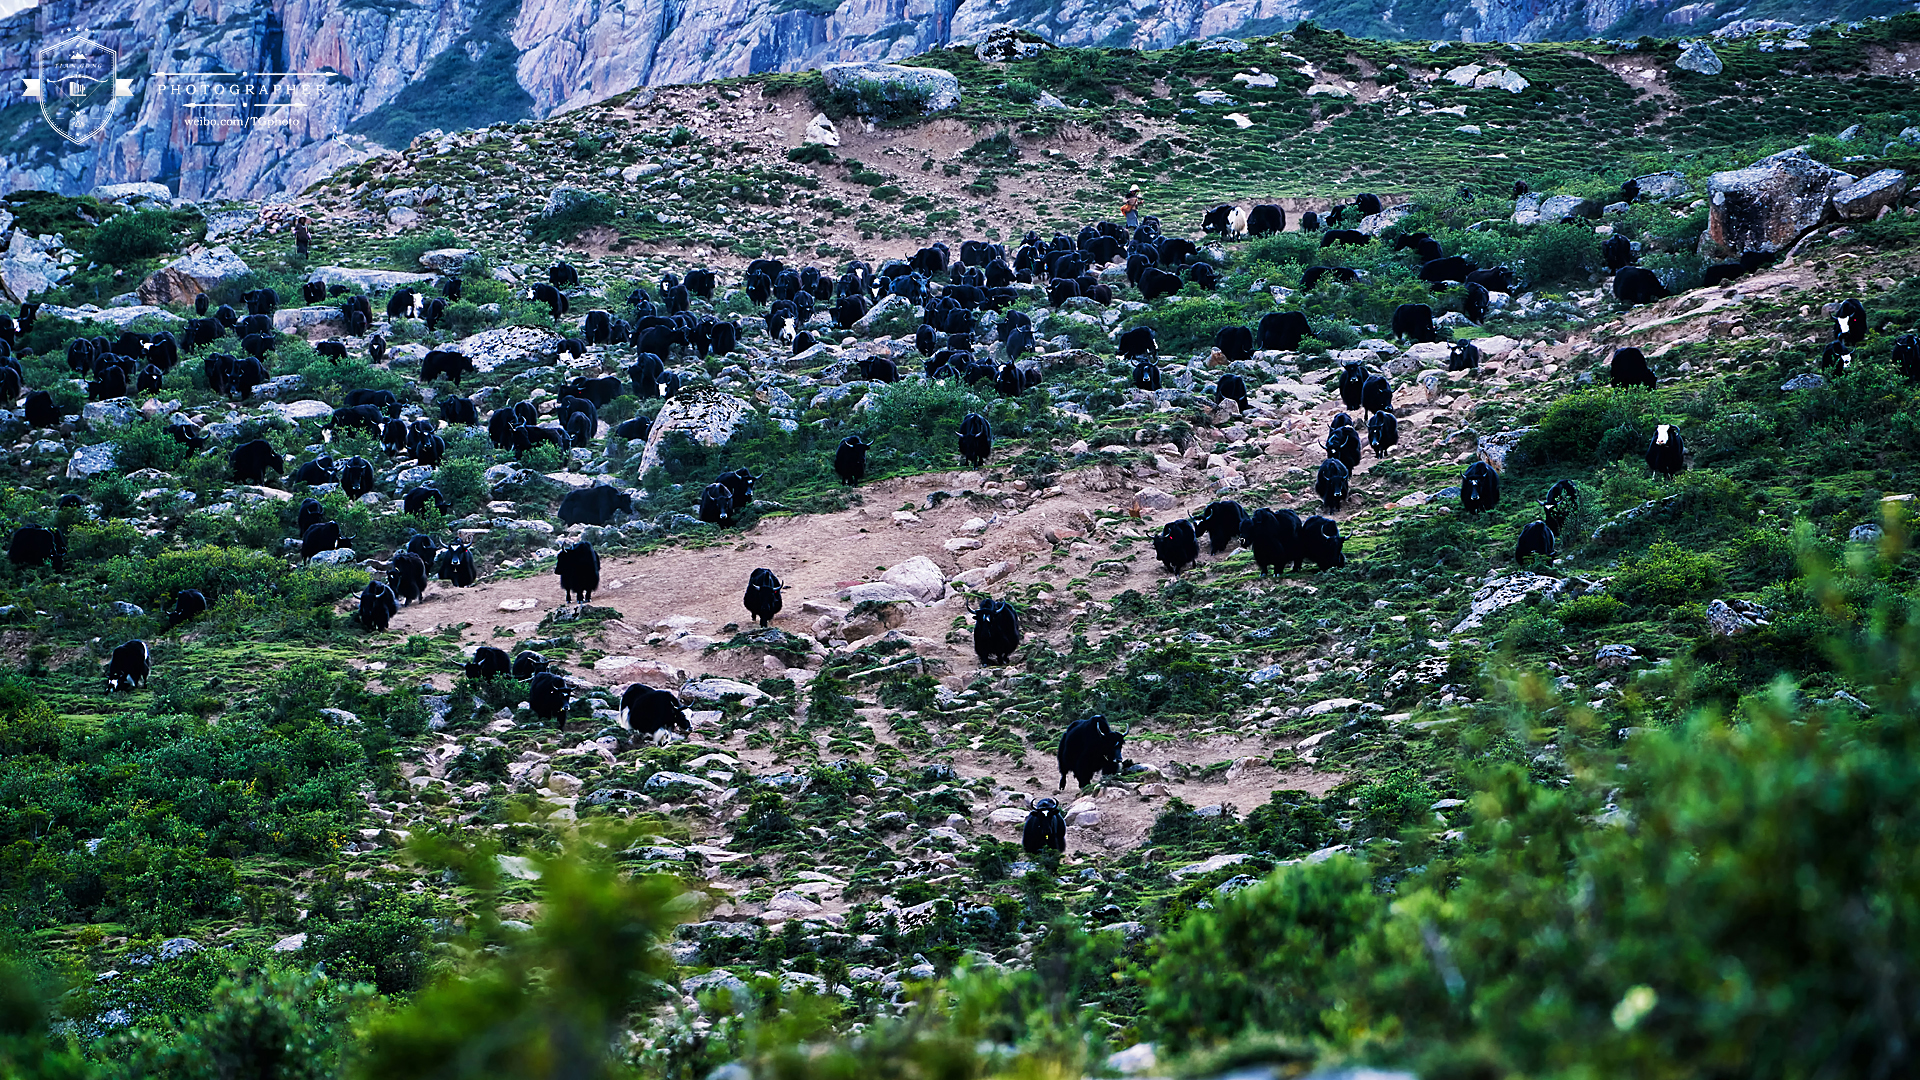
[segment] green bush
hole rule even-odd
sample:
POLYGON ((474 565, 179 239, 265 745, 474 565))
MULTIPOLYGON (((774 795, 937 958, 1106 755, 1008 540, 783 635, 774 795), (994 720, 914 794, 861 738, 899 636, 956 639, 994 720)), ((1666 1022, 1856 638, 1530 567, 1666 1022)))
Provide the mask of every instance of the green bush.
POLYGON ((172 215, 167 212, 150 210, 117 214, 100 224, 88 239, 88 252, 95 262, 108 265, 129 265, 174 250, 176 245, 172 224, 172 215))
POLYGON ((249 970, 242 961, 234 963, 231 973, 213 986, 207 1008, 173 1018, 144 1019, 117 1049, 122 1060, 114 1074, 127 1077, 247 1077, 259 1080, 333 1080, 340 1076, 348 1011, 364 1003, 365 991, 315 972, 249 970))
POLYGON ((1288 858, 1311 853, 1337 843, 1343 835, 1335 817, 1309 793, 1296 790, 1279 790, 1272 793, 1268 802, 1255 808, 1246 815, 1245 830, 1253 846, 1278 858, 1288 858))
POLYGON ((1719 562, 1712 556, 1696 552, 1664 539, 1653 544, 1644 555, 1623 560, 1621 567, 1609 584, 1609 590, 1627 603, 1647 605, 1674 605, 1706 596, 1720 586, 1722 573, 1719 562))
POLYGON ((435 473, 435 484, 447 500, 454 514, 461 515, 473 512, 490 499, 490 489, 485 479, 486 464, 479 460, 467 458, 445 461, 435 473))
POLYGON ((1609 595, 1603 593, 1577 597, 1563 602, 1554 609, 1553 615, 1560 622, 1568 626, 1585 627, 1595 627, 1609 624, 1617 620, 1626 607, 1621 601, 1609 595))
POLYGON ((1528 467, 1562 464, 1591 465, 1622 457, 1635 448, 1643 449, 1653 435, 1654 421, 1648 414, 1649 399, 1645 391, 1634 389, 1592 388, 1560 396, 1547 409, 1518 447, 1528 467))
POLYGON ((530 238, 538 243, 549 244, 570 242, 586 229, 615 222, 614 203, 599 194, 590 194, 573 203, 564 210, 551 214, 537 214, 528 219, 530 238))
POLYGON ((464 298, 463 289, 463 299, 447 306, 443 324, 450 333, 458 337, 466 337, 499 324, 499 317, 482 311, 480 304, 471 299, 464 298))
POLYGON ((822 82, 816 104, 833 120, 856 116, 866 117, 878 123, 893 123, 925 115, 932 91, 925 87, 896 82, 860 79, 839 87, 828 87, 822 82))
POLYGON ((791 162, 802 164, 816 164, 823 165, 832 163, 835 159, 833 151, 822 143, 808 143, 791 149, 786 152, 786 158, 791 162))
POLYGON ((1258 884, 1216 900, 1213 911, 1196 913, 1158 943, 1156 957, 1146 976, 1145 1021, 1152 1033, 1170 1049, 1180 1050, 1224 1042, 1253 1029, 1320 1036, 1328 1033, 1322 1018, 1344 991, 1365 937, 1386 913, 1383 901, 1374 895, 1365 863, 1337 855, 1318 864, 1284 867, 1258 884))
POLYGON ((427 251, 467 246, 459 235, 443 225, 423 231, 403 234, 387 243, 387 256, 389 262, 407 271, 420 271, 419 257, 427 251))
POLYGON ((160 417, 138 419, 114 433, 115 468, 126 473, 150 468, 169 473, 180 467, 191 454, 189 448, 166 433, 166 424, 160 417))

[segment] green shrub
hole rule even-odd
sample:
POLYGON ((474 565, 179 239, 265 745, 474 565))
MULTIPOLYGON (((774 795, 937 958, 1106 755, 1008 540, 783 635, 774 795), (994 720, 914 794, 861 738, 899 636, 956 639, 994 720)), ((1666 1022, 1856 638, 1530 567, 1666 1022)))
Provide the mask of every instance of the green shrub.
POLYGON ((199 589, 211 604, 232 592, 245 591, 258 595, 270 595, 289 572, 287 563, 268 552, 226 547, 203 546, 185 550, 163 551, 149 559, 113 559, 106 566, 108 585, 115 598, 128 600, 149 607, 170 602, 177 593, 186 589, 199 589))
POLYGON ((1385 915, 1384 901, 1374 895, 1365 864, 1342 855, 1315 864, 1284 867, 1258 884, 1217 900, 1212 911, 1197 912, 1160 941, 1155 961, 1147 973, 1144 1009, 1147 1027, 1169 1048, 1179 1050, 1223 1042, 1254 1029, 1308 1037, 1327 1034, 1323 1016, 1334 1005, 1368 934, 1385 915))
POLYGON ((499 317, 482 311, 480 304, 466 298, 463 291, 463 299, 447 306, 443 324, 450 333, 459 337, 466 337, 499 324, 499 317))
POLYGON ((1310 793, 1294 790, 1279 790, 1272 793, 1268 802, 1255 808, 1246 816, 1245 830, 1253 847, 1277 858, 1288 858, 1313 852, 1339 842, 1342 834, 1336 819, 1310 793))
POLYGON ((1511 617, 1505 626, 1503 640, 1517 649, 1531 651, 1555 646, 1564 636, 1564 628, 1560 621, 1541 611, 1523 610, 1511 617))
POLYGON ((172 225, 172 216, 168 212, 148 210, 117 214, 100 224, 88 239, 88 252, 95 262, 108 265, 129 265, 174 250, 176 246, 172 225))
POLYGON ((1527 467, 1561 464, 1589 465, 1616 459, 1635 449, 1643 449, 1653 435, 1654 421, 1648 414, 1649 399, 1645 391, 1634 389, 1595 388, 1564 394, 1553 402, 1519 446, 1527 467))
POLYGON ((335 1080, 340 1074, 348 1011, 365 1001, 350 983, 299 970, 262 973, 235 961, 230 974, 213 987, 207 1007, 172 1018, 146 1018, 116 1049, 120 1067, 114 1074, 130 1077, 243 1076, 265 1080, 335 1080))
POLYGON ((880 123, 893 123, 925 115, 932 94, 928 88, 904 83, 860 79, 838 87, 828 87, 822 81, 816 103, 831 119, 839 120, 852 116, 862 116, 880 123))
POLYGON ((1722 574, 1719 562, 1712 556, 1696 552, 1669 541, 1662 540, 1653 544, 1644 555, 1623 560, 1621 567, 1609 584, 1609 591, 1627 603, 1647 605, 1674 605, 1706 596, 1720 586, 1722 574))
POLYGON ((802 164, 816 164, 823 165, 832 163, 835 159, 835 155, 831 149, 824 144, 808 143, 791 149, 786 152, 786 158, 791 162, 802 164))
POLYGON ((1532 226, 1515 250, 1518 256, 1517 275, 1533 287, 1560 282, 1583 276, 1599 263, 1598 239, 1589 226, 1553 223, 1532 226))
POLYGON ((116 470, 130 472, 150 468, 169 473, 180 467, 191 454, 189 448, 166 433, 166 424, 160 417, 139 419, 115 432, 113 439, 116 470))
POLYGON ((435 484, 446 498, 455 516, 473 512, 490 499, 490 489, 485 479, 485 462, 478 460, 466 458, 445 461, 435 473, 435 484))
POLYGON ((1554 617, 1566 626, 1593 627, 1607 625, 1617 620, 1626 607, 1620 600, 1604 593, 1577 597, 1563 602, 1554 609, 1554 617))
POLYGON ((420 271, 419 257, 427 251, 467 246, 458 234, 445 227, 435 227, 427 230, 403 234, 387 243, 387 256, 389 262, 407 271, 420 271))
POLYGON ((574 202, 565 209, 552 214, 536 214, 528 220, 530 238, 538 243, 550 244, 570 242, 588 228, 611 224, 615 220, 613 203, 600 194, 590 194, 574 202))

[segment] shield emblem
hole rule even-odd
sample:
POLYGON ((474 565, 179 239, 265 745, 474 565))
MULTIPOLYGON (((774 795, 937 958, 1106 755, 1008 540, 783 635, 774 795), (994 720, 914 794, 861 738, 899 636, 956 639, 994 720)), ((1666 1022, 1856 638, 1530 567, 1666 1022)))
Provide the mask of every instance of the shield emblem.
POLYGON ((116 51, 81 35, 75 36, 38 51, 38 87, 43 117, 55 131, 70 141, 81 144, 100 136, 107 124, 118 85, 116 51))

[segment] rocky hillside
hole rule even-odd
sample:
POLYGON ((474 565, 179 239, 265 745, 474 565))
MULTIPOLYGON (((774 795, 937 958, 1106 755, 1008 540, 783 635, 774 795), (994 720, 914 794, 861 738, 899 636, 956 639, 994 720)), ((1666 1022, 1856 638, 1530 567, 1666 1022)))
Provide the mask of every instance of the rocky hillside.
POLYGON ((87 197, 11 191, 0 204, 0 286, 39 309, 8 341, 23 396, 0 416, 0 527, 58 533, 57 565, 19 539, 0 579, 0 984, 10 988, 0 1061, 40 1075, 590 1075, 687 1077, 1265 1075, 1362 1062, 1428 1077, 1906 1073, 1916 881, 1913 492, 1920 483, 1920 96, 1909 74, 1920 18, 1680 49, 1677 45, 1440 46, 1304 32, 1135 55, 1063 49, 999 65, 945 50, 885 76, 958 96, 937 116, 803 73, 634 92, 564 114, 439 135, 339 171, 292 202, 178 198, 140 184, 87 197), (1118 257, 1073 284, 1018 279, 979 303, 970 351, 1024 376, 930 374, 930 353, 965 345, 935 300, 972 301, 949 273, 778 323, 744 272, 754 258, 838 276, 945 245, 1078 235, 1140 181, 1162 232, 1128 239, 1176 277, 1131 276, 1118 257), (1156 541, 1221 499, 1330 520, 1341 552, 1268 573, 1230 536, 1169 568, 1156 541), (635 325, 696 267, 718 277, 675 326, 739 330, 724 352, 653 338, 681 389, 666 399, 635 378, 636 345, 598 340, 596 310, 635 325), (1388 379, 1399 441, 1357 455, 1344 500, 1319 489, 1337 416, 1350 364, 1388 379), (470 549, 476 577, 438 576, 384 620, 371 613, 414 539, 470 549), (1081 786, 1056 767, 1065 725, 1098 713, 1125 734, 1124 765, 1081 786), (491 413, 519 407, 558 432, 575 393, 602 396, 577 445, 490 435, 491 413), (970 607, 1011 602, 1026 636, 1004 664, 977 655, 970 607), (1214 202, 1283 204, 1287 229, 1255 238, 1202 232, 1214 202), (1422 278, 1421 239, 1512 278, 1483 293, 1422 278), (634 682, 676 693, 685 729, 644 732, 619 703, 634 682), (195 294, 245 310, 266 288, 282 300, 249 337, 195 320, 195 294), (739 468, 757 479, 731 521, 700 519, 707 485, 739 468), (469 670, 483 647, 540 654, 556 682, 469 670), (107 693, 108 657, 130 638, 151 646, 145 685, 107 693), (603 560, 590 598, 564 596, 556 564, 579 541, 603 560), (1065 851, 1026 849, 1021 827, 1042 797, 1058 799, 1065 851), (1242 349, 1232 334, 1279 312, 1306 322, 1299 341, 1242 349), (748 617, 742 594, 762 566, 787 586, 769 627, 748 617), (994 428, 986 462, 961 462, 954 435, 970 413, 994 428), (397 435, 334 412, 390 392, 397 435), (1653 385, 1610 385, 1618 347, 1642 350, 1653 385), (93 351, 152 358, 124 396, 93 351), (858 485, 830 468, 849 434, 873 443, 858 485), (1393 332, 1402 305, 1428 305, 1435 341, 1393 332), (254 353, 262 381, 241 394, 218 357, 254 353), (1517 550, 1548 503, 1560 528, 1545 553, 1517 550), (581 521, 569 497, 599 487, 626 504, 581 521), (1466 470, 1495 470, 1498 502, 1463 501, 1466 470), (1670 428, 1687 451, 1655 473, 1647 449, 1670 428), (1328 243, 1301 218, 1339 211, 1351 233, 1328 243), (1140 329, 1154 333, 1153 372, 1120 349, 1140 329), (452 351, 473 363, 460 381, 423 377, 452 351), (535 291, 564 261, 565 312, 535 291), (270 451, 279 464, 241 477, 234 460, 270 451), (447 303, 412 315, 401 288, 447 303))
POLYGON ((260 198, 301 190, 330 172, 385 148, 399 149, 420 132, 555 115, 639 87, 685 84, 758 73, 811 70, 835 62, 895 60, 951 45, 979 43, 995 27, 1017 28, 1061 45, 1158 50, 1194 40, 1272 33, 1305 20, 1366 37, 1526 42, 1569 38, 1691 34, 1737 37, 1817 19, 1849 19, 1904 10, 1888 0, 1848 0, 1838 8, 1775 0, 1745 5, 1667 2, 1391 4, 1384 8, 1278 0, 1140 6, 1110 2, 1045 4, 1024 0, 845 0, 738 0, 717 4, 567 2, 519 5, 507 0, 276 0, 267 4, 186 4, 177 0, 50 0, 0 22, 0 186, 80 194, 104 183, 162 182, 182 197, 260 198), (39 123, 37 105, 21 96, 38 48, 82 29, 121 53, 121 76, 137 78, 135 97, 111 102, 108 128, 98 147, 76 148, 39 123), (278 99, 307 101, 287 123, 207 130, 190 126, 197 113, 148 74, 152 72, 320 72, 266 79, 278 99))

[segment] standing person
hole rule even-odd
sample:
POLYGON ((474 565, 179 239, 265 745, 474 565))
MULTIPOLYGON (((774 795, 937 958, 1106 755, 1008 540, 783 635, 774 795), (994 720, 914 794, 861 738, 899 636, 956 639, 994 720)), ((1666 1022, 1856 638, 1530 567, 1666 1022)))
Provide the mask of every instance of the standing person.
POLYGON ((1127 197, 1122 206, 1126 226, 1131 229, 1139 227, 1140 219, 1139 211, 1142 203, 1141 190, 1137 184, 1130 187, 1127 197))
POLYGON ((308 220, 304 215, 297 219, 294 229, 294 236, 297 254, 301 257, 305 257, 309 254, 310 240, 310 233, 308 227, 308 220))

